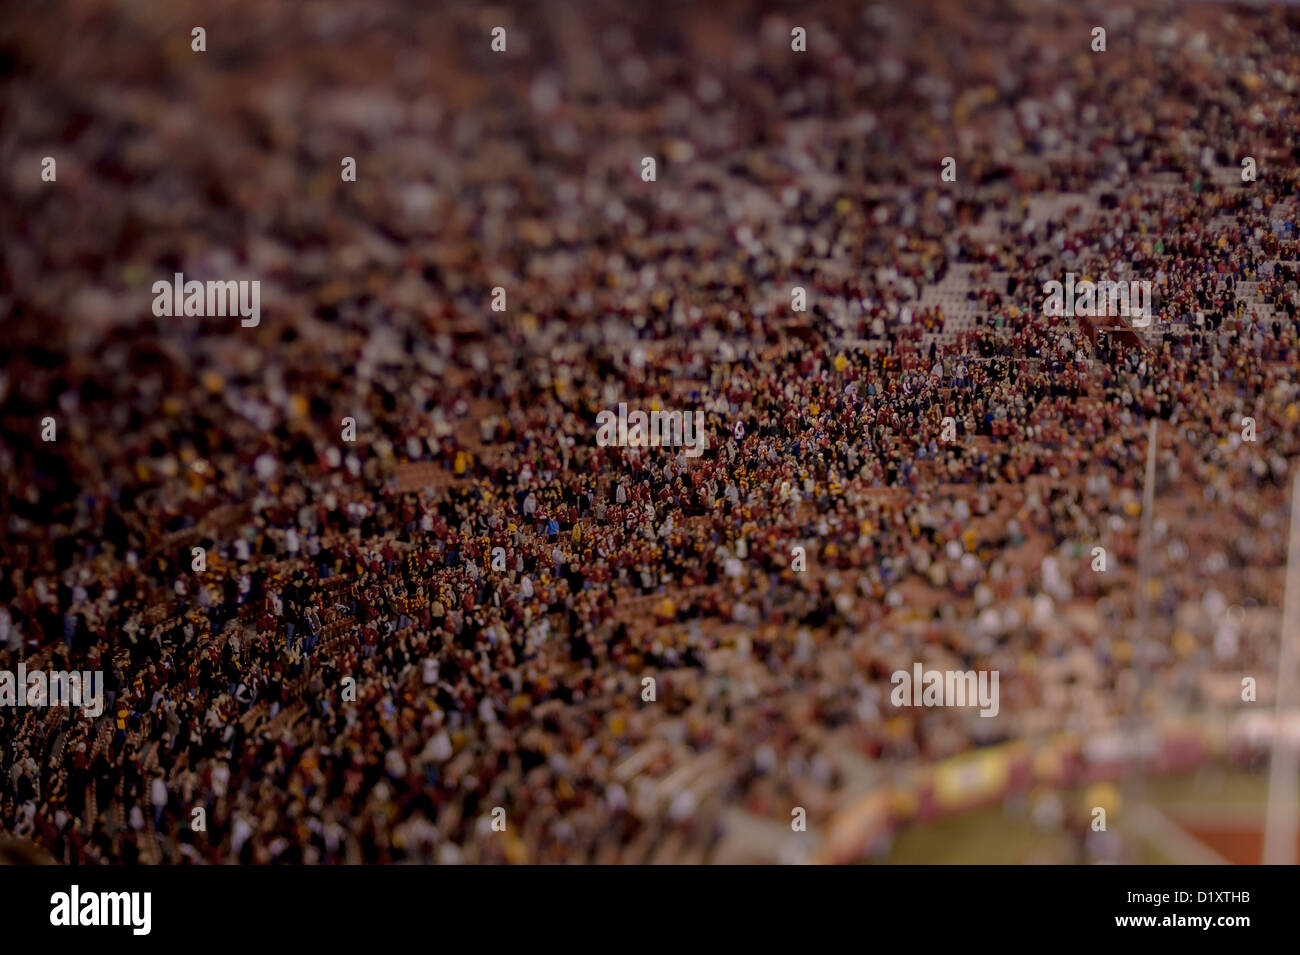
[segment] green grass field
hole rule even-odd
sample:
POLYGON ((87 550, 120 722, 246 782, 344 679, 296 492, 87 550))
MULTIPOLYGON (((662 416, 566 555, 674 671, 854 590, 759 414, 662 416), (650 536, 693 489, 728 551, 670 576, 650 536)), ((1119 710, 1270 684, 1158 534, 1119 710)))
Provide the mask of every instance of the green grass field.
MULTIPOLYGON (((1066 864, 1084 861, 1077 838, 1063 828, 1044 830, 1035 825, 1026 799, 1020 798, 932 822, 901 828, 887 854, 868 861, 875 864, 1066 864)), ((1210 766, 1196 773, 1146 780, 1145 802, 1166 816, 1184 811, 1213 815, 1221 811, 1225 816, 1262 818, 1267 792, 1267 775, 1210 766)), ((1168 849, 1145 837, 1140 839, 1134 860, 1143 864, 1173 864, 1179 861, 1168 849)), ((1086 818, 1085 789, 1074 789, 1061 792, 1066 808, 1086 818)), ((1108 826, 1128 842, 1134 830, 1122 807, 1111 815, 1108 826)))

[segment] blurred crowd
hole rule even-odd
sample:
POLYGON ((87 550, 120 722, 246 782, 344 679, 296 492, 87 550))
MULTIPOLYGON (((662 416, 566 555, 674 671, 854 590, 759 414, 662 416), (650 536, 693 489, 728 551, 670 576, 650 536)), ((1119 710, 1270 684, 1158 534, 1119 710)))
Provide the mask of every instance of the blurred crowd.
POLYGON ((414 11, 402 5, 240 3, 214 11, 183 2, 145 24, 127 9, 67 1, 84 26, 76 37, 32 10, 5 25, 3 304, 9 346, 0 377, 0 667, 102 670, 108 707, 98 721, 68 709, 0 708, 0 827, 68 862, 743 861, 801 805, 816 830, 853 796, 907 767, 999 741, 1238 705, 1242 674, 1270 692, 1286 545, 1288 463, 1299 450, 1296 199, 1297 15, 1279 9, 1148 3, 1107 13, 1108 51, 1090 50, 1093 17, 1071 7, 945 2, 809 6, 796 15, 732 3, 635 11, 610 3, 414 11), (1154 283, 1155 316, 1146 330, 1042 315, 1043 284, 1066 274, 1154 283), (178 270, 195 279, 260 279, 263 321, 153 317, 149 286, 178 270), (1000 671, 1001 713, 891 707, 890 673, 932 667, 1000 671), (709 450, 597 447, 594 418, 618 406, 705 411, 709 450), (1149 631, 1135 630, 1143 473, 1150 420, 1159 422, 1149 631), (190 20, 207 26, 207 53, 189 50, 190 20), (488 48, 495 25, 508 26, 507 53, 488 48), (792 27, 807 28, 807 53, 790 51, 792 27), (340 181, 341 157, 356 157, 357 182, 340 181), (45 154, 58 159, 56 182, 38 179, 45 154), (956 158, 957 182, 939 180, 942 157, 956 158), (657 157, 656 181, 641 180, 641 157, 657 157))

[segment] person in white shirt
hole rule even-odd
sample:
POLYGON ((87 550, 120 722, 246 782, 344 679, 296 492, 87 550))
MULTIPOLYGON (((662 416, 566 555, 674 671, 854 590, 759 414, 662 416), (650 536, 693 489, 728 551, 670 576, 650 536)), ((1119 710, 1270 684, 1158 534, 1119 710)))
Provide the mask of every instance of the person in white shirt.
POLYGON ((157 770, 151 784, 151 802, 154 812, 154 825, 155 829, 159 828, 162 815, 168 801, 168 791, 161 770, 157 770))
POLYGON ((21 645, 21 634, 18 628, 13 625, 11 615, 7 606, 0 606, 0 646, 6 646, 10 652, 16 655, 21 645))

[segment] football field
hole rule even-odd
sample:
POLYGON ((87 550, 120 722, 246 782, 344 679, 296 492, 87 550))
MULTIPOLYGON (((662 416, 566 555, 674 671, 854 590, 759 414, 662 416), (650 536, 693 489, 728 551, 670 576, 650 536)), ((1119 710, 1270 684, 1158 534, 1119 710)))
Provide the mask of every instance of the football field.
POLYGON ((1131 861, 1146 864, 1175 864, 1228 862, 1243 864, 1259 863, 1267 786, 1267 774, 1233 768, 1207 767, 1197 772, 1147 780, 1144 800, 1131 812, 1125 805, 1123 788, 1118 789, 1119 801, 1108 816, 1108 833, 1092 833, 1089 800, 1092 786, 1010 797, 1000 804, 899 829, 888 851, 870 862, 892 864, 1066 864, 1098 861, 1088 852, 1089 839, 1100 840, 1109 835, 1132 853, 1131 861), (1059 800, 1059 812, 1042 804, 1059 800))

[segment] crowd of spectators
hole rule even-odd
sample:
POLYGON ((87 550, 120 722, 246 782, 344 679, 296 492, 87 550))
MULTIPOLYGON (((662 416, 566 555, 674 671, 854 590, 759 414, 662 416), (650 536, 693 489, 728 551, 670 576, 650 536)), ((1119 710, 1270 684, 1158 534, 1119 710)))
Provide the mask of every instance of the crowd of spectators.
POLYGON ((711 861, 752 858, 739 815, 788 829, 791 807, 804 806, 815 830, 874 779, 992 742, 1236 705, 1240 674, 1270 689, 1285 552, 1289 462, 1300 450, 1296 289, 1296 15, 1279 10, 1145 2, 1111 16, 1108 52, 1090 51, 1092 20, 1076 8, 1031 6, 1007 20, 989 3, 813 5, 796 17, 727 3, 641 12, 611 3, 417 11, 404 5, 232 3, 206 16, 208 52, 191 53, 185 2, 154 24, 83 1, 86 36, 68 38, 46 17, 8 24, 4 256, 7 359, 0 373, 0 667, 102 670, 107 708, 97 721, 73 709, 0 708, 0 827, 68 862, 711 861), (1066 274, 1153 282, 1156 315, 1139 333, 1042 314, 1042 284, 1066 274), (1000 671, 1001 713, 891 707, 889 674, 913 665, 1000 671), (179 271, 188 278, 261 280, 262 321, 152 317, 150 283, 179 271), (618 405, 705 411, 709 450, 597 447, 595 415, 618 405), (1136 634, 1138 536, 1148 421, 1159 421, 1151 630, 1136 634), (491 53, 489 30, 507 25, 508 52, 491 53), (59 159, 56 182, 38 180, 45 153, 59 159), (357 182, 340 180, 340 157, 356 157, 357 182), (791 52, 793 26, 807 28, 807 53, 791 52), (956 157, 957 182, 940 180, 941 157, 956 157))

